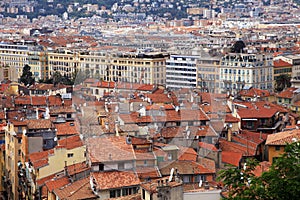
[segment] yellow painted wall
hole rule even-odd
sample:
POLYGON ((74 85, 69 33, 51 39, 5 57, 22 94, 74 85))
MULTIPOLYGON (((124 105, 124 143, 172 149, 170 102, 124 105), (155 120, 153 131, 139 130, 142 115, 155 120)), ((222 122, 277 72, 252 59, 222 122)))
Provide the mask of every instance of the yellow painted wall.
POLYGON ((280 146, 280 150, 276 150, 275 147, 277 146, 269 146, 268 144, 268 159, 271 164, 273 162, 273 158, 276 157, 278 157, 285 152, 284 151, 285 146, 280 146))
POLYGON ((62 148, 54 149, 54 154, 49 156, 49 162, 48 160, 49 165, 46 166, 39 169, 37 179, 43 178, 61 171, 64 170, 65 165, 65 161, 67 161, 68 166, 76 163, 80 163, 85 161, 87 157, 84 157, 84 151, 85 153, 87 147, 84 146, 69 150, 62 148), (73 157, 68 158, 68 153, 73 153, 73 157))

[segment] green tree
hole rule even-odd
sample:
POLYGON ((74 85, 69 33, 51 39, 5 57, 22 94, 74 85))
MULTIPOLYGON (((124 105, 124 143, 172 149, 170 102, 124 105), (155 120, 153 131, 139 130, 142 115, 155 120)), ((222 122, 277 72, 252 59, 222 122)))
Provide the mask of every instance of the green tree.
POLYGON ((269 199, 283 200, 288 199, 299 199, 300 195, 300 142, 295 142, 290 144, 285 147, 285 153, 281 157, 277 158, 273 164, 268 172, 264 173, 261 177, 262 185, 265 185, 265 191, 264 193, 266 197, 269 197, 269 199))
POLYGON ((238 42, 237 40, 231 48, 231 52, 234 53, 242 53, 244 52, 244 48, 246 47, 245 43, 243 41, 239 40, 238 42))
POLYGON ((19 83, 23 83, 25 86, 34 84, 35 80, 33 76, 31 70, 30 72, 31 68, 30 66, 26 64, 23 68, 22 74, 19 81, 21 82, 19 83))
POLYGON ((279 75, 276 79, 275 77, 275 90, 277 91, 281 91, 291 86, 291 77, 287 74, 283 74, 279 75))
POLYGON ((220 171, 218 179, 223 182, 228 192, 228 196, 227 199, 255 199, 270 200, 299 199, 300 193, 300 142, 295 142, 287 145, 286 144, 285 153, 274 161, 272 165, 268 171, 263 173, 262 176, 258 177, 254 176, 253 171, 257 165, 258 162, 254 160, 247 160, 245 167, 243 169, 235 168, 231 167, 220 171))
POLYGON ((256 183, 254 186, 253 182, 256 182, 256 178, 254 174, 253 175, 253 171, 258 164, 258 161, 254 159, 247 159, 247 160, 242 169, 237 168, 234 166, 228 166, 228 168, 223 170, 220 170, 218 178, 218 180, 223 182, 225 186, 228 191, 228 199, 256 199, 254 190, 255 192, 256 183))

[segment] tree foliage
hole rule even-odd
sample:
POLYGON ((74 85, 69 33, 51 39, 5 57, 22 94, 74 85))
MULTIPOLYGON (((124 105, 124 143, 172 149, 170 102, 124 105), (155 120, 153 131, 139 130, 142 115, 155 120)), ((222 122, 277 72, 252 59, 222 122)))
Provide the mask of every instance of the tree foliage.
POLYGON ((236 41, 231 48, 231 53, 244 53, 244 49, 246 46, 244 42, 240 40, 238 41, 236 41))
POLYGON ((220 171, 218 179, 223 182, 228 192, 228 196, 227 199, 252 199, 271 200, 298 199, 300 195, 300 142, 295 142, 291 144, 287 144, 284 154, 273 162, 269 170, 265 172, 259 177, 254 176, 253 171, 259 162, 252 160, 247 160, 246 164, 242 169, 236 168, 231 167, 220 171))
POLYGON ((34 84, 35 80, 31 71, 30 72, 31 68, 30 66, 26 64, 23 68, 22 74, 20 78, 20 83, 23 83, 25 86, 34 84))
POLYGON ((287 74, 283 74, 279 75, 276 79, 275 77, 275 90, 277 91, 281 91, 291 86, 291 76, 290 76, 287 74))

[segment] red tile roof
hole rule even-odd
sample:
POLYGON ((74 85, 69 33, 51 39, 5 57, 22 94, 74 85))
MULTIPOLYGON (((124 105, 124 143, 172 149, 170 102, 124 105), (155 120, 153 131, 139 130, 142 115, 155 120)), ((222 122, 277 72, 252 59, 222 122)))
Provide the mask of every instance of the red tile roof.
POLYGON ((139 116, 139 112, 133 112, 130 114, 120 114, 119 117, 126 123, 124 124, 131 123, 148 123, 156 121, 159 122, 172 122, 191 121, 200 121, 198 120, 204 121, 208 121, 209 119, 206 114, 204 114, 202 110, 181 110, 177 112, 174 110, 164 110, 164 115, 158 116, 152 117, 154 116, 139 116))
POLYGON ((18 96, 16 97, 15 98, 15 104, 18 105, 31 105, 31 100, 30 96, 18 96))
POLYGON ((222 162, 224 163, 233 165, 238 167, 243 155, 242 153, 229 151, 222 151, 222 162))
POLYGON ((238 107, 237 112, 241 119, 245 119, 254 118, 258 119, 259 118, 270 118, 274 116, 277 112, 288 112, 287 110, 279 106, 272 103, 267 102, 263 101, 259 101, 261 102, 245 102, 235 103, 238 107), (244 107, 239 106, 237 105, 243 105, 244 107))
POLYGON ((256 154, 256 149, 253 149, 253 147, 242 144, 241 144, 234 142, 230 142, 226 140, 221 138, 220 140, 219 138, 220 146, 221 150, 224 151, 234 152, 238 153, 242 153, 244 157, 245 156, 255 156, 256 154))
POLYGON ((54 189, 61 188, 61 187, 66 185, 70 183, 70 181, 68 177, 64 177, 57 179, 53 179, 46 182, 45 184, 48 190, 48 191, 52 192, 54 189))
POLYGON ((226 114, 225 118, 225 122, 228 123, 236 123, 240 122, 240 119, 233 116, 231 115, 233 114, 226 114))
POLYGON ((290 87, 292 88, 288 88, 284 90, 277 95, 277 97, 286 98, 287 98, 291 99, 294 95, 294 91, 298 89, 296 88, 290 87))
POLYGON ((61 97, 54 95, 52 96, 48 96, 49 106, 61 106, 62 105, 62 101, 61 97))
POLYGON ((54 128, 54 125, 53 125, 51 120, 49 119, 29 119, 31 120, 26 120, 28 129, 50 129, 54 128))
POLYGON ((82 140, 80 139, 79 135, 74 135, 76 136, 72 136, 59 140, 58 141, 58 146, 55 147, 58 148, 65 148, 69 150, 72 149, 78 148, 84 146, 84 144, 82 140))
POLYGON ((191 161, 172 161, 168 162, 164 162, 160 163, 159 164, 160 171, 163 176, 170 175, 170 172, 172 168, 177 169, 179 174, 183 175, 188 174, 212 174, 216 173, 216 172, 215 168, 211 168, 204 166, 204 165, 197 162, 191 161))
POLYGON ((57 133, 56 131, 57 136, 66 135, 78 135, 79 133, 80 132, 76 129, 78 129, 75 123, 73 122, 64 122, 66 123, 61 123, 55 124, 55 128, 57 129, 57 133))
POLYGON ((251 88, 247 90, 245 89, 241 90, 240 93, 241 96, 250 97, 266 97, 270 96, 270 92, 268 90, 264 90, 256 88, 251 87, 251 88))
POLYGON ((45 166, 48 165, 48 156, 53 154, 55 152, 52 150, 47 150, 49 151, 45 151, 33 153, 29 154, 29 159, 35 169, 37 169, 45 166))
POLYGON ((83 163, 78 163, 67 166, 67 168, 68 174, 72 176, 72 175, 83 172, 84 171, 86 171, 90 169, 89 165, 85 162, 81 162, 83 163))
POLYGON ((266 145, 286 145, 286 143, 292 143, 294 139, 295 140, 300 140, 300 130, 298 129, 293 129, 295 130, 291 130, 277 133, 268 135, 267 142, 266 140, 266 145))
POLYGON ((277 60, 273 60, 273 64, 274 68, 287 67, 292 67, 292 64, 289 63, 282 60, 283 59, 279 59, 277 60))
POLYGON ((157 167, 137 167, 136 170, 135 170, 138 175, 139 178, 141 179, 145 179, 152 178, 150 179, 157 178, 161 177, 160 173, 157 167))
POLYGON ((207 149, 213 151, 218 151, 218 149, 214 146, 216 145, 206 143, 204 142, 199 142, 199 147, 202 148, 207 149))
POLYGON ((262 175, 262 173, 268 171, 270 169, 271 165, 271 163, 266 161, 262 161, 264 162, 260 162, 259 165, 258 164, 254 170, 253 169, 253 174, 258 177, 262 175))
POLYGON ((126 139, 125 137, 121 137, 113 136, 115 137, 99 138, 88 138, 86 142, 91 162, 104 162, 128 160, 133 160, 135 159, 134 152, 132 146, 132 145, 126 143, 126 139))
POLYGON ((31 96, 31 101, 33 106, 46 106, 47 104, 47 100, 46 96, 31 96))
POLYGON ((138 177, 134 172, 128 171, 109 171, 105 172, 92 172, 91 175, 95 180, 95 181, 97 184, 96 188, 100 190, 105 190, 110 189, 127 187, 132 186, 136 186, 140 184, 140 181, 138 177))
POLYGON ((197 152, 192 148, 190 148, 181 146, 179 147, 180 151, 178 153, 178 160, 184 161, 182 160, 189 161, 197 161, 197 156, 198 158, 197 152))
MULTIPOLYGON (((187 136, 187 128, 189 132, 190 130, 189 138, 192 138, 196 136, 205 137, 207 136, 212 137, 216 137, 217 135, 217 134, 213 129, 212 127, 207 125, 208 126, 190 126, 184 127, 186 126, 166 127, 162 128, 160 132, 163 138, 164 137, 165 139, 180 138, 186 138, 187 136)), ((153 138, 159 138, 160 136, 160 134, 158 134, 154 133, 153 138)))
POLYGON ((90 178, 88 177, 74 182, 65 186, 60 188, 54 189, 53 193, 60 199, 68 200, 72 200, 77 199, 77 200, 82 199, 95 199, 98 197, 92 192, 90 184, 90 178))

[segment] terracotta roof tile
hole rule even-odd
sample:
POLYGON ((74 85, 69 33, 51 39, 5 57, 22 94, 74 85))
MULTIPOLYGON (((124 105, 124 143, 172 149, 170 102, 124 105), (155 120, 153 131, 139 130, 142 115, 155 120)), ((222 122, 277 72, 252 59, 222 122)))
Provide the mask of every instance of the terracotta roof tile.
POLYGON ((233 116, 231 115, 233 114, 226 114, 225 118, 225 122, 228 123, 238 123, 240 121, 239 118, 237 118, 233 116))
POLYGON ((277 97, 286 98, 292 98, 294 95, 294 91, 298 89, 296 88, 290 87, 292 88, 288 88, 284 90, 277 95, 277 97))
POLYGON ((241 102, 237 104, 234 104, 238 106, 237 112, 241 119, 258 118, 270 118, 274 116, 277 112, 288 112, 287 110, 279 106, 272 103, 267 102, 263 101, 259 101, 261 102, 241 102), (242 105, 246 107, 241 107, 237 105, 242 105))
POLYGON ((31 120, 26 120, 28 129, 50 129, 54 128, 54 125, 53 125, 51 120, 49 119, 29 119, 31 120))
POLYGON ((37 186, 40 186, 46 184, 44 183, 54 178, 55 176, 55 174, 51 174, 53 175, 50 175, 46 177, 39 179, 36 180, 37 186))
POLYGON ((136 160, 155 160, 155 156, 154 156, 153 152, 149 152, 149 150, 148 149, 150 148, 144 148, 142 149, 134 149, 134 153, 136 160))
POLYGON ((256 88, 251 87, 251 88, 247 90, 245 89, 241 90, 240 93, 241 96, 252 97, 266 97, 270 96, 270 92, 268 90, 264 90, 256 88))
POLYGON ((41 168, 42 167, 48 165, 48 156, 53 154, 55 152, 52 150, 47 150, 49 151, 45 151, 33 153, 29 154, 29 159, 35 169, 41 168))
POLYGON ((153 167, 137 167, 136 169, 136 173, 137 173, 139 178, 141 179, 145 179, 149 178, 153 179, 154 178, 158 178, 160 177, 160 173, 158 169, 159 168, 153 167))
POLYGON ((196 121, 200 121, 198 120, 204 121, 208 121, 209 119, 205 113, 201 110, 179 110, 181 111, 177 112, 174 110, 165 110, 163 115, 159 116, 155 116, 155 117, 147 115, 148 116, 139 116, 139 112, 133 112, 130 114, 120 114, 119 117, 126 123, 148 123, 156 121, 159 122, 167 122, 196 121))
POLYGON ((55 128, 57 129, 57 133, 56 131, 57 136, 66 135, 78 135, 79 133, 79 131, 78 131, 75 123, 73 122, 64 122, 66 123, 61 123, 55 124, 55 128))
POLYGON ((91 169, 90 168, 86 162, 81 162, 83 163, 77 163, 67 166, 68 174, 72 176, 72 175, 83 172, 83 171, 87 171, 91 169))
POLYGON ((163 162, 159 164, 160 171, 163 176, 169 175, 172 168, 177 169, 179 174, 185 175, 186 174, 212 174, 216 172, 215 169, 216 168, 209 168, 204 166, 204 165, 197 162, 191 161, 173 161, 169 162, 163 162))
POLYGON ((54 189, 61 188, 61 187, 66 185, 70 183, 70 181, 68 177, 61 177, 63 178, 56 179, 52 179, 46 182, 45 184, 48 190, 48 191, 52 192, 54 189))
POLYGON ((117 160, 119 161, 126 160, 133 160, 135 159, 134 152, 132 146, 132 145, 126 143, 126 139, 125 137, 121 137, 113 136, 115 137, 99 138, 88 138, 86 142, 90 158, 92 162, 105 162, 117 160))
POLYGON ((204 142, 199 142, 199 147, 202 148, 207 149, 213 151, 218 151, 218 149, 214 146, 216 145, 206 143, 204 142))
POLYGON ((294 139, 294 138, 298 140, 300 139, 300 130, 298 129, 293 129, 295 130, 286 131, 273 134, 268 135, 267 142, 266 140, 266 145, 286 145, 286 143, 292 143, 294 139))
POLYGON ((60 106, 61 107, 58 107, 50 109, 50 115, 60 114, 71 113, 76 113, 76 110, 72 107, 68 106, 64 107, 60 106))
POLYGON ((31 101, 33 106, 46 106, 47 104, 47 100, 46 96, 31 96, 31 101))
POLYGON ((220 146, 221 150, 224 151, 234 152, 238 153, 242 153, 244 157, 245 156, 255 156, 256 154, 256 149, 253 149, 253 147, 247 146, 246 145, 233 142, 230 142, 221 138, 220 140, 219 138, 220 146))
POLYGON ((222 162, 224 163, 233 165, 238 167, 243 155, 242 153, 227 151, 222 151, 222 162))
POLYGON ((93 199, 98 197, 92 192, 90 184, 90 178, 88 177, 74 182, 63 187, 58 188, 53 191, 56 196, 60 199, 68 200, 81 199, 93 199))
POLYGON ((15 97, 15 104, 18 105, 31 105, 31 100, 30 96, 17 96, 19 97, 15 97))
POLYGON ((191 148, 180 146, 179 148, 180 150, 178 154, 178 160, 185 161, 183 160, 188 161, 197 161, 197 156, 198 158, 197 152, 192 148, 191 148))
POLYGON ((62 147, 71 150, 69 149, 73 149, 84 146, 84 144, 82 140, 80 139, 79 135, 74 135, 76 136, 72 136, 59 140, 58 141, 58 146, 55 147, 58 148, 62 148, 62 147))
POLYGON ((292 64, 289 63, 282 60, 283 59, 279 59, 277 60, 273 60, 273 64, 274 68, 285 67, 292 67, 292 64))
POLYGON ((48 96, 49 106, 61 106, 62 105, 62 101, 61 97, 54 95, 56 96, 52 95, 54 96, 48 96))
POLYGON ((97 184, 97 189, 102 190, 118 188, 121 188, 131 186, 139 185, 140 183, 140 181, 138 177, 134 172, 128 171, 109 171, 105 172, 92 172, 91 175, 95 180, 97 184))
POLYGON ((253 174, 258 177, 262 175, 262 173, 268 171, 270 169, 271 165, 271 163, 266 161, 262 161, 264 162, 260 162, 259 165, 258 164, 254 170, 253 169, 253 174))

